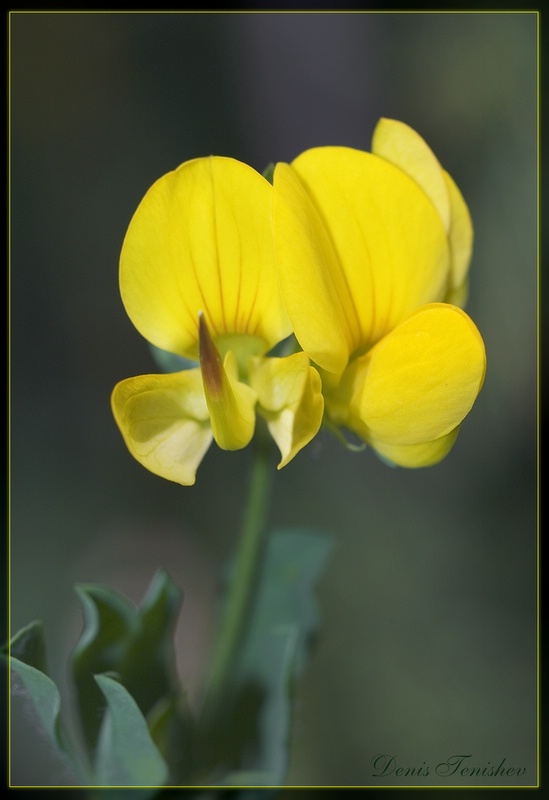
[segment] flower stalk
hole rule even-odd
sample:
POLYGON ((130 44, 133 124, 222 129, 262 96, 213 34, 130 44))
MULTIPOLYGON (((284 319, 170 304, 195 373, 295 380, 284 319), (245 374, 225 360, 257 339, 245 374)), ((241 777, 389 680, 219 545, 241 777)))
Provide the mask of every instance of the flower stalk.
POLYGON ((234 563, 232 567, 221 624, 211 662, 202 712, 202 719, 206 724, 213 719, 226 698, 226 694, 230 687, 232 670, 251 610, 265 542, 266 524, 271 493, 273 469, 273 451, 272 442, 261 424, 257 428, 252 445, 254 449, 247 501, 234 563))

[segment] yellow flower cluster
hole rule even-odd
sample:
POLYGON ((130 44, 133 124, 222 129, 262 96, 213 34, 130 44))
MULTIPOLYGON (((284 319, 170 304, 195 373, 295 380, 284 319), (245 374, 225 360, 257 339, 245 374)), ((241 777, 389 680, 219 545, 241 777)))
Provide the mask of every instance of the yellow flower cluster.
POLYGON ((253 437, 257 414, 263 417, 281 453, 281 468, 317 434, 322 422, 354 432, 384 458, 400 466, 421 467, 437 463, 448 453, 481 388, 486 366, 484 343, 475 325, 463 309, 474 232, 464 198, 422 138, 409 125, 382 118, 375 129, 371 153, 344 147, 319 147, 304 152, 290 164, 276 164, 272 184, 249 166, 225 156, 193 159, 159 179, 148 191, 133 216, 123 244, 120 263, 120 290, 126 310, 137 330, 154 346, 197 362, 194 367, 179 372, 130 378, 117 384, 112 395, 113 413, 129 450, 138 461, 154 473, 187 486, 195 483, 196 471, 212 440, 228 451, 245 447, 253 437), (300 350, 285 356, 273 349, 293 334, 300 350))

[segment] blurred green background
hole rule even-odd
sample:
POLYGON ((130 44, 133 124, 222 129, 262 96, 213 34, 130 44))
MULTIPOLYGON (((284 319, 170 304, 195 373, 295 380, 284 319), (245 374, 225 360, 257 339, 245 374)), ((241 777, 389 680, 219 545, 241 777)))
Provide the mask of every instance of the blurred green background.
MULTIPOLYGON (((449 457, 437 467, 416 471, 387 468, 369 451, 353 455, 322 434, 276 477, 272 524, 313 526, 334 534, 338 547, 318 590, 323 629, 296 693, 289 785, 440 785, 441 777, 376 776, 375 755, 394 755, 400 767, 433 766, 456 754, 470 754, 469 766, 500 764, 527 769, 517 783, 536 783, 536 582, 537 16, 531 13, 209 13, 29 13, 10 16, 11 114, 11 616, 13 632, 37 617, 44 621, 53 675, 66 686, 65 662, 82 624, 74 583, 103 581, 138 603, 157 568, 165 566, 187 595, 177 635, 180 673, 195 703, 209 638, 218 572, 235 543, 250 452, 224 453, 212 446, 199 470, 196 487, 183 488, 151 475, 129 457, 110 413, 109 396, 121 378, 157 370, 147 346, 126 317, 118 292, 118 256, 129 219, 151 182, 189 158, 211 154, 234 156, 261 170, 271 161, 290 160, 309 146, 332 144, 368 149, 379 116, 402 119, 422 134, 460 187, 471 209, 476 235, 468 310, 484 336, 489 361, 485 386, 449 457)), ((64 784, 66 780, 17 697, 13 705, 12 780, 15 784, 64 784)), ((486 776, 473 784, 509 783, 486 776)), ((469 783, 455 774, 447 783, 469 783)))

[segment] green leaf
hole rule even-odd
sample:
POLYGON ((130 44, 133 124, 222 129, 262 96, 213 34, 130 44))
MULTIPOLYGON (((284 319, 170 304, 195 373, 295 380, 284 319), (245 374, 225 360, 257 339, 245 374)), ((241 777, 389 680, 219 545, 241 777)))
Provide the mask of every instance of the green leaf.
POLYGON ((118 670, 122 677, 122 681, 145 713, 149 711, 158 700, 180 690, 177 673, 174 639, 176 625, 182 603, 182 592, 172 583, 165 570, 160 570, 155 576, 143 601, 136 614, 137 623, 134 631, 128 641, 128 646, 118 670))
POLYGON ((60 714, 61 701, 59 691, 51 678, 38 669, 11 656, 10 661, 11 671, 19 678, 32 703, 42 728, 49 738, 60 751, 64 749, 63 735, 61 731, 60 714))
POLYGON ((42 623, 39 621, 34 621, 22 629, 12 638, 9 649, 11 656, 18 659, 26 664, 34 667, 47 675, 45 638, 42 623))
POLYGON ((257 713, 256 730, 254 734, 255 746, 247 755, 243 762, 246 771, 233 773, 225 778, 224 783, 228 785, 256 785, 273 786, 283 784, 287 768, 291 719, 291 689, 292 677, 295 661, 298 632, 297 626, 283 626, 277 630, 272 630, 250 643, 250 649, 248 653, 249 663, 245 663, 246 655, 241 666, 245 683, 256 682, 263 687, 263 697, 257 713))
POLYGON ((265 697, 258 720, 258 742, 253 764, 246 767, 264 772, 263 785, 280 785, 284 782, 287 769, 291 718, 292 681, 301 674, 306 664, 310 644, 319 627, 319 615, 313 591, 333 549, 333 539, 326 535, 305 531, 275 532, 268 541, 261 582, 248 634, 242 650, 239 669, 245 681, 258 680, 265 688, 265 697))
POLYGON ((168 767, 151 738, 146 721, 137 704, 122 684, 106 675, 96 675, 95 679, 107 702, 107 710, 104 715, 98 742, 95 768, 97 786, 122 786, 161 787, 168 777, 168 767))
POLYGON ((151 716, 154 726, 151 731, 164 757, 170 764, 173 779, 183 779, 194 723, 177 675, 174 636, 176 624, 182 601, 182 594, 163 569, 155 575, 141 606, 137 608, 115 592, 102 586, 88 585, 76 588, 84 605, 84 630, 73 656, 73 669, 88 748, 93 752, 99 731, 104 700, 95 681, 94 675, 113 672, 135 701, 145 717, 151 716), (159 708, 170 708, 169 714, 160 725, 158 718, 159 708), (173 743, 177 737, 177 748, 173 743))
MULTIPOLYGON (((61 759, 73 774, 83 776, 83 771, 78 759, 70 746, 63 727, 60 714, 61 702, 59 691, 51 678, 39 669, 12 656, 9 660, 12 683, 14 693, 19 693, 22 688, 36 716, 39 726, 61 759)), ((82 782, 86 782, 85 776, 82 782)))
POLYGON ((184 357, 159 348, 154 345, 148 344, 154 359, 159 368, 162 372, 171 373, 190 369, 198 367, 198 362, 188 359, 184 357))
POLYGON ((134 633, 137 626, 136 610, 125 598, 105 587, 96 585, 77 585, 76 589, 83 606, 84 627, 80 638, 73 652, 71 661, 83 734, 89 750, 93 752, 101 723, 101 710, 104 705, 103 697, 94 679, 95 674, 111 671, 119 671, 118 666, 123 659, 128 641, 134 633))
MULTIPOLYGON (((306 663, 309 645, 319 626, 319 615, 313 588, 324 571, 334 546, 334 541, 331 536, 317 532, 289 529, 284 531, 275 531, 268 539, 260 586, 258 592, 246 645, 243 649, 243 664, 253 665, 258 659, 262 661, 262 655, 253 644, 262 633, 278 631, 282 628, 294 629, 295 640, 293 645, 294 655, 293 672, 295 676, 300 674, 306 663)), ((280 646, 284 646, 281 639, 280 646)))
POLYGON ((190 714, 181 694, 172 694, 160 699, 147 715, 147 721, 151 735, 157 747, 170 767, 170 782, 183 785, 189 783, 192 754, 192 746, 196 724, 190 714))
POLYGON ((305 667, 311 642, 318 630, 319 616, 313 589, 325 568, 333 548, 333 538, 324 534, 302 530, 276 531, 268 538, 254 605, 247 630, 239 652, 233 675, 232 708, 225 710, 226 718, 218 721, 218 727, 225 728, 220 741, 215 742, 218 763, 230 767, 222 782, 226 785, 251 785, 278 786, 283 785, 287 771, 293 683, 305 667))

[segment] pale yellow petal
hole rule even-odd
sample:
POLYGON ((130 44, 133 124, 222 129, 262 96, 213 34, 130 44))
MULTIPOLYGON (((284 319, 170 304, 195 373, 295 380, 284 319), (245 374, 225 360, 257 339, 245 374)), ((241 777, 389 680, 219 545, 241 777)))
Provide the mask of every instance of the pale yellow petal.
POLYGON ((444 302, 458 306, 463 309, 466 305, 469 293, 469 279, 466 277, 462 284, 454 288, 449 290, 444 302))
POLYGON ((482 386, 486 365, 485 348, 479 331, 465 312, 454 306, 439 303, 426 306, 413 313, 393 331, 376 345, 364 359, 363 365, 364 373, 361 390, 354 400, 355 412, 367 429, 366 439, 378 440, 391 445, 414 445, 429 442, 447 435, 460 423, 470 410, 482 386))
POLYGON ((433 441, 412 445, 401 445, 389 444, 373 439, 369 441, 370 446, 385 460, 394 465, 409 468, 417 468, 433 466, 445 458, 454 445, 460 426, 457 426, 454 430, 442 437, 433 441))
POLYGON ((113 414, 128 448, 133 457, 150 471, 163 478, 185 485, 195 484, 196 471, 212 440, 212 435, 208 419, 208 412, 202 386, 202 379, 199 368, 182 372, 159 375, 147 375, 126 379, 115 386, 111 398, 113 414))
POLYGON ((382 337, 414 309, 428 302, 442 300, 447 290, 449 267, 448 240, 439 215, 430 200, 413 179, 387 161, 371 154, 343 147, 325 147, 306 151, 291 164, 312 203, 305 202, 303 190, 300 196, 288 168, 276 167, 274 182, 274 226, 277 258, 285 303, 297 337, 302 347, 319 366, 331 372, 341 372, 349 355, 366 348, 382 337))
POLYGON ((266 350, 289 334, 290 328, 278 288, 271 224, 272 186, 252 168, 234 159, 216 156, 192 160, 160 178, 148 191, 133 216, 123 244, 120 265, 120 288, 127 312, 138 331, 157 347, 191 358, 197 357, 198 312, 203 311, 214 337, 237 333, 248 334, 264 340, 266 350))
POLYGON ((372 142, 372 152, 397 166, 415 180, 432 201, 440 216, 446 231, 450 231, 451 209, 448 191, 440 163, 430 148, 421 136, 413 129, 405 123, 392 119, 382 118, 378 122, 374 131, 372 142))
POLYGON ((457 290, 464 285, 471 258, 473 242, 473 229, 469 210, 460 191, 452 178, 441 166, 437 158, 422 137, 408 125, 399 121, 382 118, 375 128, 372 144, 372 152, 394 164, 412 177, 429 197, 437 209, 449 238, 451 258, 449 292, 444 300, 461 306, 467 296, 465 290, 458 294, 457 290))
POLYGON ((309 364, 307 356, 302 352, 283 358, 254 359, 251 374, 251 382, 258 395, 259 410, 267 421, 268 428, 280 451, 282 458, 277 468, 282 468, 307 444, 312 440, 320 428, 324 406, 319 373, 309 364))
POLYGON ((447 187, 451 205, 451 217, 449 233, 449 238, 451 257, 450 284, 450 293, 446 300, 462 307, 467 297, 466 286, 467 276, 472 255, 474 234, 472 222, 469 210, 459 189, 449 174, 444 171, 444 176, 447 187))

